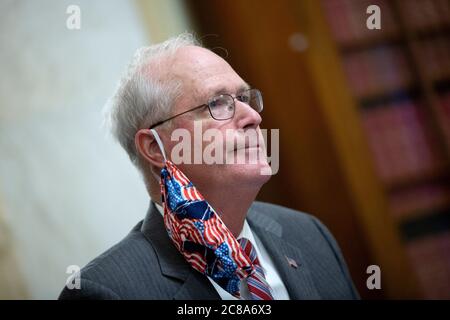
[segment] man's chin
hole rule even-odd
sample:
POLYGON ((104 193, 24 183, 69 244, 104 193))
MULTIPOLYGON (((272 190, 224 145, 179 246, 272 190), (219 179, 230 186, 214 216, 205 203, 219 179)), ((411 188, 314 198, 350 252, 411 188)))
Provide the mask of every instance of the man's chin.
POLYGON ((270 166, 266 163, 260 163, 256 164, 235 164, 229 165, 234 173, 233 175, 237 181, 241 181, 243 184, 248 183, 254 184, 258 184, 258 183, 262 185, 268 181, 272 175, 272 171, 270 166))

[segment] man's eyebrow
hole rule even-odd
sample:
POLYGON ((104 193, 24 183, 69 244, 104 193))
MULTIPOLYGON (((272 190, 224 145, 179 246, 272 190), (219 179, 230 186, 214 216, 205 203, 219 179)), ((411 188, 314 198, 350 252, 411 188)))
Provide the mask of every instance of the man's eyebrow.
POLYGON ((218 88, 220 89, 215 90, 213 94, 214 96, 224 94, 230 94, 239 93, 246 90, 250 89, 252 87, 247 83, 240 85, 236 91, 235 92, 231 92, 224 87, 218 88))

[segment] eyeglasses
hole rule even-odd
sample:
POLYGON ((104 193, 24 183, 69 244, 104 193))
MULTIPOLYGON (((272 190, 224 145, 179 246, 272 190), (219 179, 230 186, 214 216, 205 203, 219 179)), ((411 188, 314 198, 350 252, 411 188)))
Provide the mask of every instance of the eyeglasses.
POLYGON ((158 122, 152 125, 150 128, 151 129, 184 114, 198 109, 207 107, 209 111, 212 118, 219 121, 226 120, 233 118, 235 113, 235 99, 250 106, 252 108, 259 113, 263 110, 263 101, 261 92, 257 89, 249 89, 241 92, 235 97, 229 94, 222 94, 214 97, 210 99, 207 103, 193 108, 173 116, 167 119, 158 122))

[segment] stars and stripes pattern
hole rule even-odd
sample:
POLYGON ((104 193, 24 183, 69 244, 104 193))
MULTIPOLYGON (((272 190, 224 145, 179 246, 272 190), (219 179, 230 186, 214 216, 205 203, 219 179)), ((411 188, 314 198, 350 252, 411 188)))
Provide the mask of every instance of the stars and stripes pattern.
POLYGON ((198 271, 208 276, 228 292, 237 298, 241 298, 239 286, 241 280, 248 277, 255 272, 256 267, 239 243, 223 222, 219 216, 185 175, 171 162, 167 160, 166 165, 161 172, 161 180, 160 184, 164 211, 164 223, 169 236, 176 247, 192 267, 198 271))
POLYGON ((247 256, 251 259, 255 269, 255 272, 250 275, 247 279, 248 288, 253 300, 273 300, 273 297, 271 293, 271 289, 265 278, 263 270, 258 259, 256 250, 252 244, 249 240, 245 238, 240 238, 239 242, 247 256))

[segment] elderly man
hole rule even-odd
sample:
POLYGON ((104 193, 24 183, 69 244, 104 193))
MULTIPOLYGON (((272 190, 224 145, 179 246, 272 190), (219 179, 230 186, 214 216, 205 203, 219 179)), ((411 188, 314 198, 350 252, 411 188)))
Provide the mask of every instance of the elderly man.
MULTIPOLYGON (((354 299, 358 297, 339 248, 329 231, 313 216, 279 206, 254 201, 261 187, 270 177, 268 160, 264 157, 256 157, 265 149, 260 129, 262 102, 262 94, 247 84, 226 61, 214 53, 200 46, 191 34, 183 34, 162 43, 138 50, 128 72, 120 83, 107 111, 113 133, 142 174, 151 201, 146 217, 119 243, 95 259, 81 270, 81 289, 63 288, 61 299, 280 299, 354 299), (224 159, 235 158, 242 161, 199 162, 179 161, 180 153, 174 152, 177 144, 174 134, 177 130, 194 135, 199 122, 203 130, 215 129, 215 139, 221 142, 214 152, 222 154, 224 159), (249 132, 256 132, 258 140, 252 143, 242 139, 249 132), (227 147, 230 140, 242 142, 240 147, 227 147), (248 161, 253 155, 258 161, 248 161)), ((205 151, 205 146, 190 142, 186 145, 205 151)), ((183 149, 181 159, 190 158, 190 151, 183 149)))

